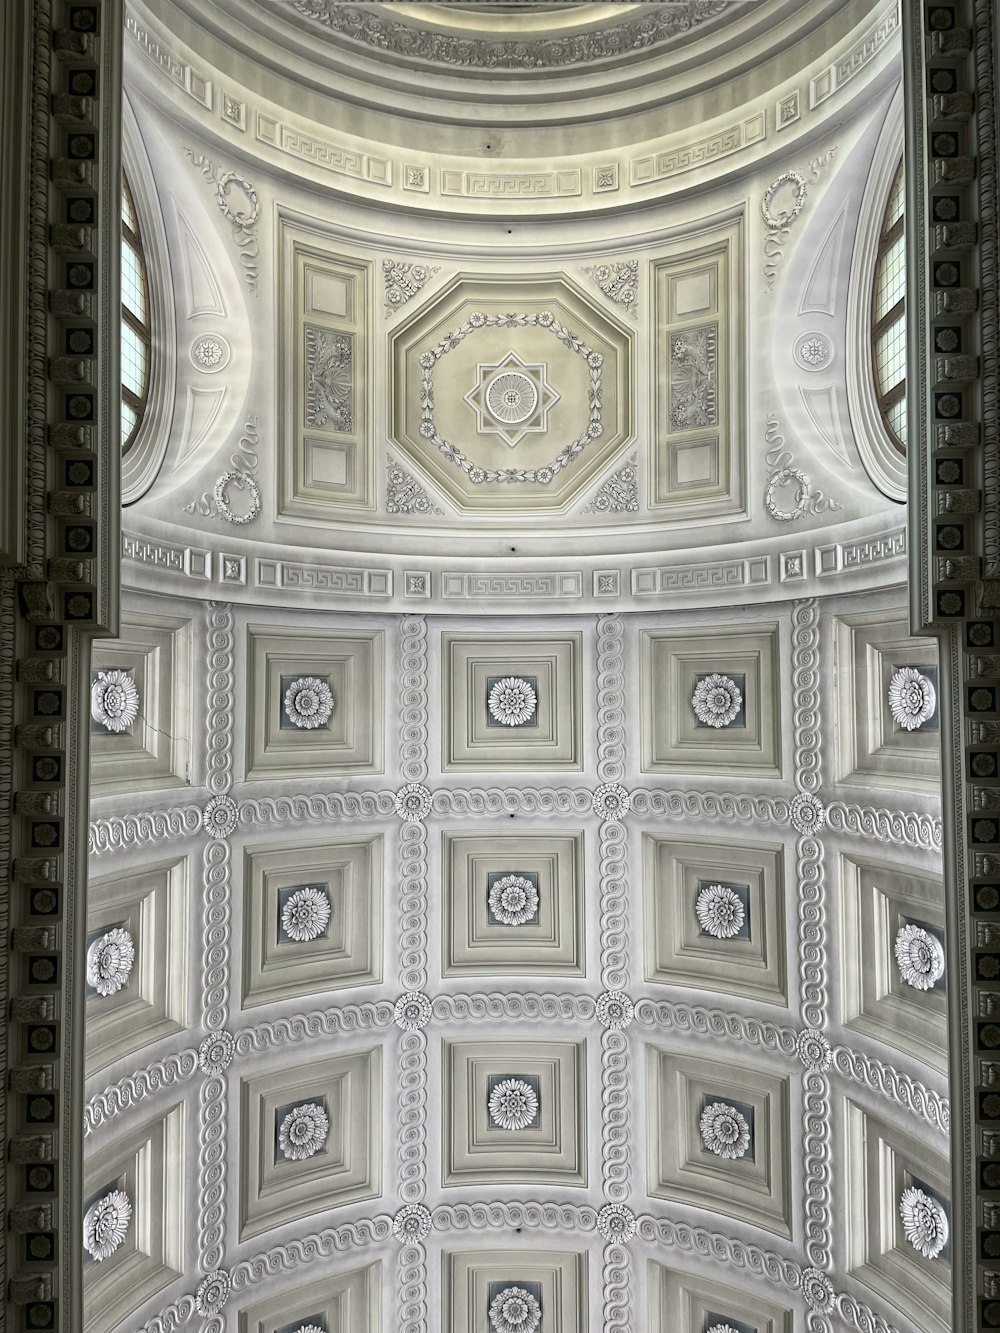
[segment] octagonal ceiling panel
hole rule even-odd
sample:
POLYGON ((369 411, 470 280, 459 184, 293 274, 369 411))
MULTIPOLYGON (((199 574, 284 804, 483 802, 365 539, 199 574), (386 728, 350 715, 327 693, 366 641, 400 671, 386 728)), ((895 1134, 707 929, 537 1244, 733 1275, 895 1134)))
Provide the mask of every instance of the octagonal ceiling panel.
POLYGON ((501 513, 559 511, 571 504, 601 470, 625 451, 633 436, 633 335, 563 278, 504 279, 462 277, 393 334, 391 345, 391 433, 394 445, 464 511, 501 513))

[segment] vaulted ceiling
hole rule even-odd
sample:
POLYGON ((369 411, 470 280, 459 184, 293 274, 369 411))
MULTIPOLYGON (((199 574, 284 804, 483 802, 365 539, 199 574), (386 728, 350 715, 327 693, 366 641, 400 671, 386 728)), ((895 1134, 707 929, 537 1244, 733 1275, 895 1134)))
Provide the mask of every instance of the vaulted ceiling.
POLYGON ((86 1207, 118 1196, 119 1243, 85 1261, 89 1329, 381 1330, 569 1333, 616 1327, 748 1333, 948 1326, 948 1150, 936 647, 907 631, 903 462, 882 433, 865 364, 872 232, 900 147, 896 9, 868 3, 454 6, 172 2, 129 9, 126 39, 126 162, 146 240, 158 350, 149 421, 127 465, 121 638, 94 648, 86 1207))

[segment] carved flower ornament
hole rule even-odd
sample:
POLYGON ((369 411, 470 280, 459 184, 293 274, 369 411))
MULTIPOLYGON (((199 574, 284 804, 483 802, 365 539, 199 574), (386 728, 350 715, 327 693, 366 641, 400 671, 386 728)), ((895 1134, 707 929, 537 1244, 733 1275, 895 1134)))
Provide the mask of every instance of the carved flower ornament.
POLYGON ((602 994, 598 999, 596 1005, 596 1015, 601 1025, 610 1030, 621 1030, 627 1028, 634 1019, 634 1005, 631 999, 625 992, 618 990, 610 990, 602 994))
POLYGON ((431 1229, 431 1214, 423 1204, 406 1204, 396 1215, 393 1222, 393 1233, 396 1239, 405 1243, 418 1243, 424 1241, 431 1229))
POLYGON ((202 1041, 199 1047, 198 1060, 201 1071, 207 1075, 216 1075, 225 1071, 231 1063, 235 1052, 235 1040, 231 1033, 223 1030, 211 1034, 202 1041))
POLYGON ((427 995, 421 992, 411 991, 403 994, 397 1001, 394 1007, 394 1022, 405 1031, 413 1032, 423 1029, 430 1020, 432 1013, 431 1001, 427 995))
POLYGON ((930 990, 943 975, 945 968, 944 950, 939 940, 927 930, 910 922, 899 929, 895 937, 894 952, 902 980, 912 988, 923 991, 930 990))
POLYGON ((707 1333, 737 1333, 737 1330, 731 1325, 727 1323, 723 1323, 719 1324, 715 1324, 708 1329, 707 1333))
POLYGON ((801 1276, 801 1288, 805 1301, 814 1312, 824 1314, 832 1312, 834 1304, 834 1291, 830 1279, 822 1272, 815 1268, 805 1268, 801 1276))
POLYGON ((489 691, 487 705, 491 717, 501 725, 514 727, 527 724, 535 715, 537 707, 537 697, 534 689, 528 681, 518 677, 506 677, 496 682, 489 691))
POLYGON ((541 1308, 534 1296, 524 1289, 516 1286, 510 1286, 500 1291, 489 1305, 488 1314, 492 1333, 534 1333, 539 1327, 541 1319, 541 1308))
POLYGON ((531 1124, 538 1112, 538 1097, 529 1084, 520 1079, 510 1078, 501 1081, 495 1085, 488 1098, 488 1110, 492 1123, 500 1128, 511 1131, 522 1130, 531 1124))
POLYGON ((809 1028, 801 1031, 796 1038, 796 1051, 799 1059, 808 1072, 820 1074, 826 1073, 832 1065, 832 1051, 829 1040, 824 1033, 816 1029, 809 1028))
POLYGON ((303 729, 312 729, 326 725, 332 715, 334 707, 334 696, 327 681, 319 677, 308 676, 296 679, 286 689, 283 701, 284 715, 294 726, 303 729))
POLYGON ((328 925, 331 917, 331 905, 325 890, 320 886, 306 885, 292 893, 283 905, 280 918, 282 928, 292 941, 309 942, 319 937, 328 925))
POLYGON ((700 1117, 699 1130, 704 1147, 718 1157, 731 1160, 742 1158, 750 1147, 750 1130, 746 1119, 737 1108, 723 1102, 713 1102, 706 1106, 700 1117))
POLYGON ((311 1324, 300 1325, 293 1333, 324 1333, 324 1331, 317 1325, 310 1323, 311 1324))
POLYGON ((306 1102, 293 1107, 282 1120, 278 1132, 279 1147, 286 1158, 295 1161, 305 1160, 320 1151, 326 1143, 329 1131, 329 1118, 324 1108, 317 1103, 306 1102))
POLYGON ((741 692, 732 677, 714 673, 704 677, 697 682, 691 700, 692 707, 699 721, 716 729, 730 725, 739 714, 743 701, 741 692))
POLYGON ((91 686, 91 714, 94 720, 112 732, 118 734, 129 729, 138 717, 139 701, 138 691, 131 673, 120 669, 98 672, 91 686))
POLYGON ((696 900, 695 910, 701 928, 708 934, 718 939, 729 939, 739 934, 745 920, 745 909, 741 898, 734 890, 721 884, 707 885, 700 891, 696 900))
POLYGON ((905 667, 896 671, 891 678, 888 693, 890 711, 897 724, 908 731, 915 730, 932 717, 936 706, 936 692, 932 682, 915 667, 905 667))
POLYGON ((913 1248, 927 1258, 936 1258, 944 1248, 949 1238, 949 1225, 946 1212, 940 1203, 917 1187, 910 1187, 904 1190, 900 1198, 899 1209, 905 1236, 913 1248))
POLYGON ((529 922, 538 915, 539 897, 537 890, 530 880, 521 875, 511 874, 497 879, 489 889, 488 902, 490 911, 499 923, 506 926, 519 926, 529 922))
POLYGON ((135 955, 132 937, 125 929, 115 927, 92 942, 87 951, 86 964, 86 981, 102 996, 109 996, 121 990, 127 983, 133 966, 135 955))
POLYGON ((210 797, 203 811, 203 827, 210 836, 218 839, 230 836, 235 831, 238 821, 238 808, 234 799, 226 794, 210 797))
POLYGON ((631 1209, 621 1204, 606 1204, 600 1211, 597 1218, 597 1229, 608 1244, 628 1242, 636 1233, 636 1218, 631 1209))
POLYGON ((117 1188, 97 1200, 86 1212, 83 1223, 83 1243, 86 1250, 96 1262, 102 1262, 110 1257, 124 1242, 132 1216, 132 1206, 127 1194, 117 1188))
POLYGON ((826 823, 826 809, 821 800, 811 793, 800 793, 792 801, 789 808, 790 820, 796 831, 803 835, 811 835, 820 831, 826 823))
POLYGON ((617 822, 630 810, 632 801, 631 794, 618 782, 600 784, 593 794, 593 809, 598 818, 610 822, 617 822))
POLYGON ((203 1278, 199 1284, 195 1296, 196 1311, 203 1316, 212 1316, 224 1307, 230 1294, 231 1282, 228 1272, 221 1270, 215 1270, 203 1278))
POLYGON ((431 793, 424 785, 409 782, 399 789, 394 798, 394 807, 397 815, 406 822, 421 823, 430 812, 432 803, 431 793))

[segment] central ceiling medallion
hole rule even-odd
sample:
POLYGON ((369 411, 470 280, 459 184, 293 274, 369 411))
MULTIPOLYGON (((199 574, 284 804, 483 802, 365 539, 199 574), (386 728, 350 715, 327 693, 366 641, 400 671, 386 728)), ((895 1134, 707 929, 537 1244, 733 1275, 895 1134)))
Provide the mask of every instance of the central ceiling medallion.
POLYGON ((527 434, 547 431, 549 411, 561 397, 547 382, 547 367, 544 363, 528 364, 511 349, 499 363, 478 363, 477 368, 477 383, 464 397, 477 414, 477 429, 480 434, 497 434, 512 448, 527 434))

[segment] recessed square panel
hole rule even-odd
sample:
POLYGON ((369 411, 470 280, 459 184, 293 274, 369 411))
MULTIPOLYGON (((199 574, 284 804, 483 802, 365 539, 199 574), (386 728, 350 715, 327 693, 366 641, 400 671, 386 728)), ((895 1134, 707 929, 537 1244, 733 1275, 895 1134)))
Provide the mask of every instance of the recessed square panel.
POLYGON ((251 780, 318 772, 339 773, 379 772, 383 767, 383 637, 380 631, 340 631, 305 628, 280 633, 268 626, 248 627, 247 779, 251 780), (333 708, 323 726, 291 726, 284 703, 287 684, 309 676, 326 682, 332 694, 333 708))
MULTIPOLYGON (((486 832, 467 836, 444 834, 442 846, 444 881, 442 924, 443 975, 530 974, 585 974, 584 923, 583 834, 561 834, 486 832), (503 883, 513 878, 527 880, 535 895, 522 889, 526 907, 519 912, 504 911, 503 883), (490 908, 491 890, 499 913, 490 908)), ((511 903, 520 902, 515 883, 511 903)))
POLYGON ((381 1191, 381 1048, 372 1048, 275 1070, 240 1082, 241 1168, 240 1193, 241 1240, 323 1208, 377 1197, 381 1191), (298 1105, 322 1106, 328 1120, 327 1132, 317 1150, 297 1159, 280 1149, 275 1137, 287 1112, 298 1105))
POLYGON ((375 837, 363 841, 261 846, 249 847, 244 852, 244 915, 243 1002, 246 1007, 284 998, 374 983, 382 978, 383 838, 375 837))
POLYGON ((948 965, 943 943, 945 918, 943 886, 938 878, 918 873, 897 863, 843 854, 839 862, 842 946, 843 1021, 848 1027, 901 1050, 943 1072, 947 1069, 946 1045, 947 1003, 944 972, 931 984, 915 973, 907 972, 918 985, 907 983, 896 955, 896 939, 907 925, 928 933, 941 944, 943 965, 948 965))
POLYGON ((324 1261, 322 1279, 305 1284, 297 1282, 292 1292, 284 1292, 248 1306, 240 1311, 239 1333, 296 1333, 303 1327, 314 1326, 326 1333, 382 1333, 383 1286, 387 1280, 381 1261, 343 1272, 330 1272, 331 1262, 324 1261))
POLYGON ((647 1188, 650 1195, 726 1213, 788 1238, 791 1233, 791 1180, 788 1079, 728 1061, 693 1058, 645 1045, 648 1103, 647 1188), (718 1115, 703 1133, 705 1111, 721 1107, 740 1115, 718 1115), (728 1131, 737 1125, 744 1136, 730 1143, 728 1131))
POLYGON ((587 1177, 584 1087, 587 1070, 584 1043, 527 1040, 485 1041, 442 1044, 443 1084, 444 1185, 516 1182, 585 1186, 587 1177))
POLYGON ((640 737, 643 772, 699 772, 738 775, 781 776, 780 714, 778 692, 779 639, 776 623, 715 629, 646 630, 641 635, 642 732, 640 737), (743 685, 728 712, 709 700, 695 711, 695 690, 712 676, 743 685), (722 718, 720 725, 706 725, 706 717, 722 718))
POLYGON ((444 733, 442 764, 444 771, 532 769, 551 770, 581 770, 582 764, 581 657, 582 637, 578 632, 552 637, 517 635, 471 637, 447 633, 442 636, 444 733), (520 685, 520 695, 511 687, 511 698, 491 703, 491 692, 500 681, 520 685))
POLYGON ((783 854, 780 846, 687 839, 664 839, 648 834, 643 837, 645 974, 647 981, 665 985, 685 985, 713 991, 740 992, 774 1004, 787 1004, 783 854))
POLYGON ((889 609, 836 619, 838 747, 839 781, 856 785, 920 791, 938 791, 940 766, 938 652, 935 640, 910 638, 904 612, 889 609), (900 694, 897 711, 916 725, 909 729, 894 717, 892 695, 894 680, 900 694), (925 700, 928 716, 920 722, 921 711, 911 716, 906 710, 918 704, 917 690, 925 700), (910 692, 902 673, 911 673, 910 692))
POLYGON ((705 1330, 726 1324, 738 1333, 793 1333, 793 1312, 751 1293, 727 1285, 723 1282, 677 1271, 651 1259, 647 1261, 647 1301, 648 1317, 644 1324, 645 1333, 675 1333, 679 1330, 705 1330))
POLYGON ((522 1244, 506 1249, 481 1249, 459 1252, 446 1252, 442 1257, 443 1333, 491 1333, 489 1304, 504 1290, 514 1286, 526 1291, 538 1304, 541 1314, 540 1333, 585 1333, 589 1327, 587 1317, 587 1256, 580 1253, 551 1251, 522 1244))

